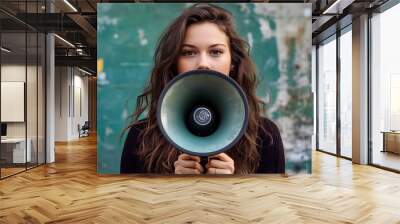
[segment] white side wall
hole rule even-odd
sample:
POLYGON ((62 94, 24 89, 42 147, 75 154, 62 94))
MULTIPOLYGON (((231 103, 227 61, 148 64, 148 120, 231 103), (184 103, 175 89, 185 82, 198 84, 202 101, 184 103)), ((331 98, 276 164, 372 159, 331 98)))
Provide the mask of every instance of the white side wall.
POLYGON ((78 128, 78 124, 82 126, 86 120, 88 122, 88 78, 81 72, 75 68, 69 67, 56 67, 56 94, 55 104, 56 108, 55 112, 56 120, 56 132, 55 141, 67 141, 79 138, 78 128))

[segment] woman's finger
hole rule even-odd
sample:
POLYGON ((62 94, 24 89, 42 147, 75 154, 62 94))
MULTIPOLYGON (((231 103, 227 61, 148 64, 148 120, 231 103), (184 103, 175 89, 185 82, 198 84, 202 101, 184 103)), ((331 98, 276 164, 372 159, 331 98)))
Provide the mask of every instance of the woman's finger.
POLYGON ((226 169, 228 168, 230 169, 233 165, 233 163, 231 162, 227 162, 215 159, 211 159, 208 164, 208 167, 218 168, 222 169, 226 169))
POLYGON ((178 160, 192 160, 200 162, 200 157, 198 156, 194 156, 184 153, 180 155, 179 154, 178 160))
POLYGON ((201 172, 199 170, 195 169, 188 168, 182 167, 177 167, 175 170, 175 174, 201 174, 201 172))
POLYGON ((207 174, 232 174, 232 172, 228 169, 222 169, 214 168, 211 168, 207 169, 207 174))
POLYGON ((206 168, 226 169, 230 171, 230 173, 234 173, 234 162, 227 162, 215 159, 211 159, 207 165, 206 164, 206 168))
POLYGON ((225 153, 219 153, 219 154, 209 157, 210 159, 212 158, 216 158, 223 161, 228 162, 230 162, 234 160, 225 153))
POLYGON ((203 170, 203 167, 199 164, 201 163, 191 160, 178 160, 174 163, 175 167, 179 167, 180 166, 186 168, 198 169, 202 174, 203 170))

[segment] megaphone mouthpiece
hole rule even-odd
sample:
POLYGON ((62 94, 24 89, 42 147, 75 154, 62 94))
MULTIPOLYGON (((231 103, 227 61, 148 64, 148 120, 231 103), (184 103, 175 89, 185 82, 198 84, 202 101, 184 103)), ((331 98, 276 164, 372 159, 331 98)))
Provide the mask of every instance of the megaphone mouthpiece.
POLYGON ((187 118, 187 123, 186 123, 188 128, 194 135, 202 137, 208 136, 212 134, 217 128, 219 124, 218 120, 218 116, 214 109, 211 109, 213 108, 202 105, 200 106, 195 106, 188 115, 187 118))
POLYGON ((209 124, 214 118, 211 112, 208 108, 204 107, 197 107, 192 114, 192 118, 197 125, 201 126, 205 126, 209 124))

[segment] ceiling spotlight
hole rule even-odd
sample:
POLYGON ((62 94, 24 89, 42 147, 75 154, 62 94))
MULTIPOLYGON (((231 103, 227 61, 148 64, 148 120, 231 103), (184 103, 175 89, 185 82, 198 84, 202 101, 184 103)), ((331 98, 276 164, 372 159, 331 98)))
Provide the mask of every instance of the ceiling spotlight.
POLYGON ((1 51, 3 51, 7 53, 10 53, 12 51, 4 47, 1 47, 1 51))
POLYGON ((324 11, 322 14, 326 15, 331 14, 342 14, 344 9, 346 8, 354 2, 356 0, 336 0, 325 10, 324 11))
POLYGON ((94 75, 93 74, 85 70, 78 67, 78 71, 79 70, 84 73, 90 76, 94 75))
POLYGON ((53 35, 65 43, 73 48, 75 48, 75 45, 74 45, 65 39, 60 36, 56 34, 53 35))
POLYGON ((78 10, 69 2, 67 1, 69 0, 64 0, 64 1, 74 12, 78 12, 78 10))

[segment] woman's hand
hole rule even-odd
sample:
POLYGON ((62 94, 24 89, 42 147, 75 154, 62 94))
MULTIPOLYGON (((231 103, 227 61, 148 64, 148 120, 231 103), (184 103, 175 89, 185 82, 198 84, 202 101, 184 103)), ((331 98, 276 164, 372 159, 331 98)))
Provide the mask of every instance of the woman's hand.
POLYGON ((174 162, 175 172, 175 174, 202 174, 204 171, 203 167, 200 164, 200 157, 196 156, 192 156, 184 153, 177 158, 179 159, 174 162))
POLYGON ((206 166, 207 172, 207 174, 233 174, 235 169, 234 167, 234 163, 233 159, 228 156, 228 155, 224 153, 220 153, 211 157, 209 157, 209 161, 206 166))

